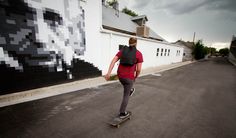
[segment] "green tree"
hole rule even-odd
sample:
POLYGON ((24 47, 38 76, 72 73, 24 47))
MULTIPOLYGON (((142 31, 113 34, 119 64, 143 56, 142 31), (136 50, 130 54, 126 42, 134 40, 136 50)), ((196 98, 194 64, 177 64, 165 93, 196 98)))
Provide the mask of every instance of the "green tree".
POLYGON ((122 9, 122 12, 134 17, 138 16, 138 14, 131 10, 126 7, 122 9))
POLYGON ((209 49, 203 45, 202 40, 198 40, 196 44, 194 46, 193 53, 191 54, 193 54, 195 59, 198 60, 204 58, 206 54, 207 55, 209 53, 209 49))
POLYGON ((204 56, 210 53, 210 48, 205 46, 203 48, 203 52, 204 56))
POLYGON ((108 0, 106 1, 109 6, 113 6, 113 4, 114 4, 118 1, 116 0, 108 0))
POLYGON ((219 53, 223 56, 228 56, 229 52, 229 49, 227 48, 223 48, 219 50, 219 53))
POLYGON ((209 50, 210 48, 210 53, 211 55, 215 55, 216 51, 216 48, 210 47, 209 50))

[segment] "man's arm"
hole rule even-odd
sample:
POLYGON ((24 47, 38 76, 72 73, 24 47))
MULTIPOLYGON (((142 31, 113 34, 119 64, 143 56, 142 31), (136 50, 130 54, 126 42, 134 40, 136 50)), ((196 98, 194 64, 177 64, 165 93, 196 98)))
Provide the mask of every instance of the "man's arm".
POLYGON ((136 68, 135 78, 136 78, 140 75, 142 66, 142 63, 137 63, 136 68))
POLYGON ((110 77, 112 70, 113 69, 115 64, 119 59, 118 55, 117 57, 116 55, 112 60, 109 67, 107 74, 105 75, 105 79, 108 80, 110 79, 110 77))

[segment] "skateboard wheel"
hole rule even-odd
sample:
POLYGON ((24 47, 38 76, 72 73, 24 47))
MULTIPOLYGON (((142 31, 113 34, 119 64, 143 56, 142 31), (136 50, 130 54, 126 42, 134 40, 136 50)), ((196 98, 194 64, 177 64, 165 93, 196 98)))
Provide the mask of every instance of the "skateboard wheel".
POLYGON ((119 126, 121 125, 117 125, 117 128, 121 127, 119 126))

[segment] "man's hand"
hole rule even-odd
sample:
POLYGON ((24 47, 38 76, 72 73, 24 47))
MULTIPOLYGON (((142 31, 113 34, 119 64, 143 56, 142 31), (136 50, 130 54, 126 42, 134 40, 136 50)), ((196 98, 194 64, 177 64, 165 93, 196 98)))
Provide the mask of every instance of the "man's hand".
POLYGON ((108 70, 107 74, 104 76, 107 81, 110 80, 110 76, 113 68, 115 64, 119 59, 118 56, 115 56, 111 62, 108 70))
POLYGON ((107 74, 104 76, 107 81, 110 80, 110 74, 107 74))

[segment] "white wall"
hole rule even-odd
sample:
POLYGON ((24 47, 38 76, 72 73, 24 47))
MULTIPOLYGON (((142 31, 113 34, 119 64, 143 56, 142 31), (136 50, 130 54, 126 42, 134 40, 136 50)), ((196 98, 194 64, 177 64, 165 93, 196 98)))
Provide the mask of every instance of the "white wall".
MULTIPOLYGON (((119 45, 128 45, 128 41, 131 36, 107 30, 102 30, 102 6, 101 1, 91 1, 87 0, 86 2, 81 2, 81 4, 85 10, 85 22, 86 44, 86 50, 84 56, 79 57, 90 63, 102 70, 103 76, 107 72, 109 65, 112 59, 118 51, 119 45)), ((144 61, 143 65, 143 69, 151 67, 154 67, 162 65, 174 63, 182 61, 183 49, 172 44, 164 43, 139 37, 138 38, 138 42, 137 49, 141 51, 143 54, 144 61), (170 49, 170 55, 168 56, 156 56, 157 48, 170 49), (180 52, 177 56, 177 51, 178 49, 180 52)), ((114 68, 112 73, 116 73, 117 68, 118 66, 118 62, 114 68)))
POLYGON ((96 1, 86 0, 86 2, 81 1, 81 5, 82 5, 85 11, 85 27, 86 45, 86 50, 84 56, 81 56, 80 59, 82 59, 86 61, 87 62, 91 63, 96 67, 101 68, 102 55, 101 55, 103 50, 101 47, 101 37, 100 28, 102 25, 102 4, 100 0, 96 1))
MULTIPOLYGON (((143 65, 143 69, 154 67, 167 64, 170 64, 183 61, 182 60, 183 54, 183 48, 176 46, 172 44, 164 43, 139 37, 137 37, 138 39, 137 49, 142 52, 144 60, 143 65), (163 56, 160 56, 161 49, 167 49, 167 54, 169 48, 170 50, 169 56, 164 56, 164 52, 163 51, 163 56), (157 48, 159 48, 159 56, 156 56, 157 52, 157 48), (177 55, 177 51, 178 49, 179 53, 177 55)), ((119 45, 128 45, 128 41, 131 36, 122 34, 119 33, 106 30, 104 30, 100 33, 102 33, 102 37, 101 42, 102 40, 102 46, 101 48, 103 49, 102 56, 103 57, 101 69, 103 74, 105 74, 112 59, 119 50, 119 45)), ((117 63, 114 68, 112 73, 114 73, 115 75, 118 65, 117 63)))

